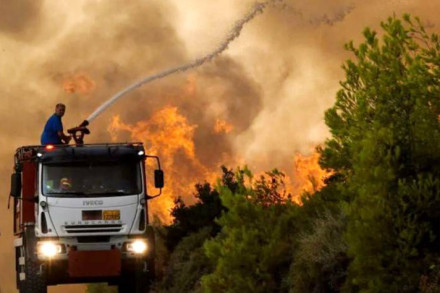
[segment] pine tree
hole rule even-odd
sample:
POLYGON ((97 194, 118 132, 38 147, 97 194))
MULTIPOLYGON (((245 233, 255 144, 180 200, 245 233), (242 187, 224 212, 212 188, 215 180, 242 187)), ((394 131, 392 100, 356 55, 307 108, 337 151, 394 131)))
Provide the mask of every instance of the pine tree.
POLYGON ((413 292, 417 290, 422 275, 429 273, 429 268, 438 265, 440 245, 440 128, 439 124, 440 104, 440 44, 438 35, 427 33, 419 19, 405 15, 403 19, 391 18, 381 24, 383 31, 382 37, 368 28, 364 32, 365 41, 356 47, 352 42, 345 47, 353 53, 355 58, 346 62, 344 67, 346 78, 341 84, 342 89, 338 92, 335 105, 326 112, 326 122, 332 134, 322 151, 322 165, 333 169, 340 177, 340 191, 350 200, 345 209, 348 214, 348 228, 345 234, 352 259, 346 285, 346 291, 383 292, 413 292))
POLYGON ((202 278, 202 284, 203 292, 288 292, 282 288, 282 280, 288 272, 292 256, 291 252, 295 234, 295 219, 299 206, 289 202, 282 202, 284 191, 282 180, 283 174, 275 170, 271 172, 253 182, 250 172, 244 169, 235 174, 239 174, 238 185, 233 191, 225 185, 217 186, 223 205, 228 209, 218 221, 221 227, 221 231, 216 238, 205 242, 205 253, 215 267, 214 272, 202 278), (251 186, 243 184, 249 181, 251 186))

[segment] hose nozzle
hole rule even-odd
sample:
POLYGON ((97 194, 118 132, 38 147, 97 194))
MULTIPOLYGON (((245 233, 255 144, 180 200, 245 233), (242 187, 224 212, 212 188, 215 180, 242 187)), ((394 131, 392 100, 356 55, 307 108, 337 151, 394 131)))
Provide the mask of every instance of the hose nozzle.
POLYGON ((86 120, 84 120, 79 126, 68 129, 67 132, 72 135, 72 136, 75 141, 76 145, 83 145, 84 143, 83 139, 85 134, 90 134, 90 131, 86 126, 90 125, 88 124, 90 123, 86 120))

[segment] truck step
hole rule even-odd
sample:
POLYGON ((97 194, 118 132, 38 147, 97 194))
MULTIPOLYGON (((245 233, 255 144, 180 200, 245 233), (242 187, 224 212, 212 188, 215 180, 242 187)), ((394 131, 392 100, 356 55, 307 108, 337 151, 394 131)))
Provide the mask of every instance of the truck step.
POLYGON ((25 273, 20 273, 19 276, 20 281, 24 281, 26 278, 25 273))

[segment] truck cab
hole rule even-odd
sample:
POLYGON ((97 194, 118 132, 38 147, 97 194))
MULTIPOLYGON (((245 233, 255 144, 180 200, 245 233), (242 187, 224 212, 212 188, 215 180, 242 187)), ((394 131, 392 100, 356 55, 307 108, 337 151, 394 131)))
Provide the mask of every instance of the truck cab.
POLYGON ((142 143, 124 143, 122 144, 100 144, 25 146, 18 148, 15 154, 14 169, 11 179, 11 197, 13 198, 17 285, 20 292, 46 292, 49 285, 77 283, 106 282, 111 285, 117 285, 119 292, 146 292, 154 277, 154 233, 148 218, 148 200, 160 195, 163 184, 163 174, 158 157, 146 155, 142 143), (156 191, 155 195, 148 195, 146 186, 156 191), (150 173, 147 168, 156 165, 150 173), (154 182, 148 183, 150 176, 154 182))

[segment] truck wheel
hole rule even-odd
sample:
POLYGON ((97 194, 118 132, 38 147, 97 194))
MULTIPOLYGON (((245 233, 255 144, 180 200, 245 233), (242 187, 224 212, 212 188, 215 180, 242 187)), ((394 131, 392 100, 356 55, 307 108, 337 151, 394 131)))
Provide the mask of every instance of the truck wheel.
POLYGON ((47 293, 46 278, 45 269, 43 268, 40 269, 40 264, 33 260, 28 259, 25 265, 24 272, 25 270, 25 280, 21 284, 20 289, 20 293, 47 293))
POLYGON ((20 293, 47 293, 47 286, 46 281, 47 275, 45 266, 41 266, 41 262, 36 259, 34 250, 36 246, 36 240, 34 231, 33 227, 29 227, 25 230, 24 241, 23 246, 20 247, 19 252, 22 260, 25 262, 19 265, 19 271, 23 274, 24 278, 23 280, 20 280, 20 284, 19 289, 20 293))

